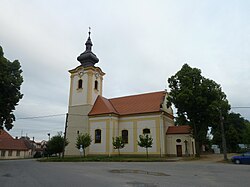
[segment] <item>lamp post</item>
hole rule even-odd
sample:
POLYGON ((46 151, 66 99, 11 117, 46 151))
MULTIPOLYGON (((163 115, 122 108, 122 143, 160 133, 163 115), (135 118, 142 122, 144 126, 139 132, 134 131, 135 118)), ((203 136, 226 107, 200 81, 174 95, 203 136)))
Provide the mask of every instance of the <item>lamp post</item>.
POLYGON ((49 142, 50 140, 50 133, 47 134, 49 138, 49 142))

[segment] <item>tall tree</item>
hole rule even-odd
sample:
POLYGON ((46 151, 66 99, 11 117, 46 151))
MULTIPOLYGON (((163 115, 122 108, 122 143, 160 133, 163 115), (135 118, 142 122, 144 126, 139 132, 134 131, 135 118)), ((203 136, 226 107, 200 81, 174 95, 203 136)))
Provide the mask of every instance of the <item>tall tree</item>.
POLYGON ((146 150, 146 154, 148 159, 148 148, 151 148, 153 143, 153 138, 147 134, 143 134, 145 135, 139 135, 139 139, 138 144, 139 146, 145 148, 146 150))
POLYGON ((76 142, 76 148, 79 149, 81 148, 81 145, 83 150, 84 156, 84 157, 86 156, 85 153, 86 148, 89 147, 92 141, 91 136, 87 133, 82 133, 78 134, 76 142))
POLYGON ((120 156, 120 149, 124 148, 125 146, 125 144, 122 137, 120 136, 116 137, 113 137, 113 145, 114 149, 117 149, 118 150, 119 158, 120 156))
POLYGON ((206 78, 201 75, 201 70, 196 68, 191 68, 188 64, 184 64, 181 69, 175 75, 171 76, 168 80, 170 90, 168 100, 168 106, 174 104, 177 109, 178 120, 177 122, 181 122, 187 124, 191 126, 193 130, 193 135, 195 139, 196 143, 196 156, 200 156, 200 148, 206 139, 207 135, 208 127, 213 124, 218 124, 220 119, 219 112, 221 110, 223 115, 227 114, 230 107, 226 98, 226 96, 222 91, 220 86, 214 81, 206 78))
POLYGON ((1 128, 5 127, 8 131, 9 130, 13 127, 13 121, 15 121, 15 117, 13 111, 15 110, 15 106, 16 106, 23 95, 21 94, 20 89, 23 79, 21 74, 22 72, 20 64, 18 60, 15 60, 12 62, 5 58, 4 55, 2 47, 0 45, 0 128, 1 128))
MULTIPOLYGON (((63 152, 64 148, 64 136, 63 138, 62 133, 58 133, 58 134, 52 137, 47 143, 47 150, 49 154, 49 155, 54 154, 59 154, 59 157, 61 157, 61 153, 63 152)), ((65 144, 66 147, 68 145, 68 141, 66 139, 65 144)))

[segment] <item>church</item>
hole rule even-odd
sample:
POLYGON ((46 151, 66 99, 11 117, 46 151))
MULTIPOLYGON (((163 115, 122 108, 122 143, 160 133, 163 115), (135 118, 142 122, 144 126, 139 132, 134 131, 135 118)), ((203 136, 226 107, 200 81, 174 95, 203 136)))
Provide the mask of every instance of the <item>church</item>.
POLYGON ((113 137, 121 136, 126 146, 119 152, 124 155, 140 155, 145 154, 145 149, 138 146, 139 135, 148 134, 153 138, 153 143, 152 148, 149 148, 149 155, 156 156, 189 156, 195 154, 195 143, 189 126, 174 126, 174 119, 172 107, 167 108, 167 99, 168 95, 166 91, 160 91, 114 98, 105 98, 102 93, 103 91, 103 82, 105 74, 100 67, 95 65, 100 61, 92 51, 92 43, 89 32, 88 38, 85 44, 86 48, 84 52, 80 54, 77 59, 80 63, 80 65, 69 71, 70 75, 70 88, 68 110, 68 121, 66 137, 69 142, 65 149, 65 155, 68 156, 80 155, 79 151, 75 146, 77 137, 79 133, 87 133, 91 135, 92 140, 91 144, 86 150, 86 155, 106 155, 110 156, 119 154, 117 150, 113 148, 113 137))

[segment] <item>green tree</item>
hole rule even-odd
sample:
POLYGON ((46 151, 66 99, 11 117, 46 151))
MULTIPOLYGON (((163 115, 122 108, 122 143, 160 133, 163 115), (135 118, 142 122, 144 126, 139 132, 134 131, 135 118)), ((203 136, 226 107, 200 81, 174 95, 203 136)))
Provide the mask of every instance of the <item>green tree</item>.
POLYGON ((1 128, 5 127, 8 131, 9 130, 13 127, 13 123, 15 120, 15 116, 13 113, 14 109, 15 111, 15 106, 16 106, 23 95, 21 94, 20 89, 23 79, 21 74, 22 72, 20 64, 18 60, 15 60, 12 62, 5 58, 4 55, 2 47, 0 45, 0 107, 0 128, 1 128))
MULTIPOLYGON (((47 150, 49 154, 50 155, 55 154, 59 154, 59 159, 61 156, 61 154, 64 150, 64 136, 63 138, 62 133, 58 133, 58 134, 52 137, 47 143, 47 150)), ((68 141, 66 139, 65 144, 65 148, 68 144, 68 141)))
POLYGON ((85 158, 85 151, 87 147, 89 147, 92 141, 91 136, 87 133, 82 133, 78 134, 76 142, 76 148, 79 149, 80 149, 82 145, 82 147, 84 155, 85 158))
POLYGON ((117 149, 118 150, 119 158, 120 156, 120 149, 121 149, 125 147, 125 144, 122 137, 120 136, 114 138, 113 136, 113 145, 114 149, 117 149))
MULTIPOLYGON (((224 120, 224 125, 226 140, 227 144, 227 148, 229 152, 237 152, 239 149, 238 143, 239 144, 245 143, 244 138, 245 140, 247 129, 247 122, 240 114, 231 112, 231 113, 228 114, 224 120)), ((219 128, 217 127, 219 126, 214 125, 211 132, 213 135, 213 143, 221 146, 221 133, 219 128)))
POLYGON ((246 127, 244 132, 243 135, 243 142, 242 143, 250 145, 250 122, 247 120, 245 120, 245 127, 246 127))
POLYGON ((213 124, 219 124, 220 117, 218 111, 222 111, 223 116, 227 114, 230 107, 226 98, 226 95, 222 92, 221 87, 217 83, 212 80, 206 78, 201 75, 201 70, 195 68, 191 68, 188 64, 184 64, 181 69, 175 75, 171 76, 168 80, 170 90, 168 100, 168 106, 174 104, 177 109, 178 118, 176 122, 190 125, 193 130, 193 135, 195 139, 196 145, 196 156, 200 157, 200 147, 206 140, 207 135, 208 127, 213 124))
POLYGON ((140 147, 146 148, 146 153, 148 159, 148 148, 151 148, 153 143, 153 138, 147 134, 143 134, 145 135, 139 135, 139 139, 138 144, 140 147))

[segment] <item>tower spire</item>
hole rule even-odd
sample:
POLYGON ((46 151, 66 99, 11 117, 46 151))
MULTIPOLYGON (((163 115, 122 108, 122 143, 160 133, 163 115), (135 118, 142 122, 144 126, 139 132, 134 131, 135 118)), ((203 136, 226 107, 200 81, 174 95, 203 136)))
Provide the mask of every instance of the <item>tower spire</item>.
POLYGON ((99 61, 99 60, 96 55, 92 52, 92 47, 93 45, 90 37, 91 31, 91 27, 89 27, 89 31, 88 33, 89 35, 87 40, 85 44, 86 48, 84 52, 78 56, 77 60, 85 67, 91 66, 95 66, 93 65, 99 61))

